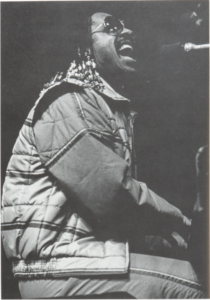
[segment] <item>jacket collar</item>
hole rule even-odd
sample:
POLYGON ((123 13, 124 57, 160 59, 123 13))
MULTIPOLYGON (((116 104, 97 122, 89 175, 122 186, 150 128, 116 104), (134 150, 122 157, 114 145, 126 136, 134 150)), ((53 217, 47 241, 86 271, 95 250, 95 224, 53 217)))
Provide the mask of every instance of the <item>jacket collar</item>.
POLYGON ((104 86, 104 89, 101 91, 99 92, 109 97, 110 98, 114 99, 112 100, 126 101, 130 102, 130 100, 121 95, 114 90, 103 78, 101 78, 104 86))
MULTIPOLYGON (((114 100, 119 101, 125 101, 130 102, 130 100, 128 98, 124 97, 115 91, 102 77, 100 77, 102 81, 103 87, 104 88, 99 91, 98 90, 95 92, 103 94, 108 97, 114 100)), ((84 83, 84 82, 74 78, 65 78, 64 81, 65 81, 79 86, 88 87, 90 86, 84 83)))

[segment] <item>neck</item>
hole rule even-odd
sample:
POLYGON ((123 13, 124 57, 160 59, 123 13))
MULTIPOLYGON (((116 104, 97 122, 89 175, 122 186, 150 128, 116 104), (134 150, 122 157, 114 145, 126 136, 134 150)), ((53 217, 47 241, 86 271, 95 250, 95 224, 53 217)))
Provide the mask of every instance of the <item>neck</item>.
POLYGON ((110 86, 117 92, 123 96, 126 97, 128 97, 130 82, 132 79, 133 75, 131 75, 131 73, 122 72, 119 74, 113 74, 104 72, 100 72, 100 76, 107 81, 110 86))

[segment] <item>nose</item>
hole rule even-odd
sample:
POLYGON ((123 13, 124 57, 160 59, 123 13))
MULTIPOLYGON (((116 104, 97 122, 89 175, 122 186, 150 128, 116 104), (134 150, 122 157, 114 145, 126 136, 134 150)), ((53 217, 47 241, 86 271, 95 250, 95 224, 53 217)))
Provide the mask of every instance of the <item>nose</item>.
POLYGON ((126 37, 132 40, 134 44, 135 42, 136 44, 136 37, 133 32, 133 31, 127 28, 123 28, 123 30, 121 32, 120 36, 124 37, 125 39, 126 37))
POLYGON ((121 33, 121 35, 127 35, 125 34, 129 35, 133 35, 133 31, 129 29, 124 27, 121 33))

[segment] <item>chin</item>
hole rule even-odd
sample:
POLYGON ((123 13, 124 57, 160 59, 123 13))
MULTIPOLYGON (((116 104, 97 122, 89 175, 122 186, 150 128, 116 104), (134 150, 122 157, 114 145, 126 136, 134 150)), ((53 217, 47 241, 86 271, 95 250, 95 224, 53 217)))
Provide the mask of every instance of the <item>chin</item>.
POLYGON ((122 57, 121 55, 120 60, 120 69, 126 72, 136 72, 137 68, 137 61, 134 59, 130 57, 122 57))
POLYGON ((130 67, 124 69, 125 72, 129 72, 133 73, 137 71, 136 68, 130 67))
POLYGON ((121 70, 125 72, 129 72, 133 73, 137 71, 136 64, 135 66, 133 65, 124 65, 126 66, 122 66, 121 70))
POLYGON ((120 67, 107 70, 107 74, 109 72, 114 75, 117 76, 119 76, 123 74, 124 73, 133 73, 137 72, 137 69, 133 67, 129 66, 120 66, 120 67))

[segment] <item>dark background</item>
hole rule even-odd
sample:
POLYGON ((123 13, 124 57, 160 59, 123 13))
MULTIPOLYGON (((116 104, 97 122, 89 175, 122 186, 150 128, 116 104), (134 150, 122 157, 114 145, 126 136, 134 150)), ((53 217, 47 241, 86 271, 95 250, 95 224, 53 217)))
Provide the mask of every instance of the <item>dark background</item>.
MULTIPOLYGON (((162 45, 191 42, 197 44, 209 43, 208 20, 208 1, 158 1, 82 2, 1 2, 2 10, 2 156, 2 181, 4 181, 5 171, 15 140, 28 112, 33 105, 43 87, 58 71, 66 71, 75 56, 77 44, 81 39, 80 30, 87 16, 98 11, 106 12, 119 16, 124 20, 128 27, 134 30, 138 39, 139 72, 130 81, 130 98, 133 104, 133 108, 140 114, 136 124, 135 135, 139 172, 139 180, 145 182, 152 190, 180 208, 187 216, 191 217, 194 203, 196 199, 196 187, 195 156, 198 148, 208 143, 208 107, 209 63, 208 50, 199 50, 186 53, 177 47, 170 47, 168 53, 161 51, 162 45), (198 19, 202 19, 199 26, 195 24, 198 19), (197 16, 192 17, 192 12, 196 12, 197 16)), ((17 284, 11 274, 10 265, 2 252, 2 298, 7 299, 18 298, 17 284)))

